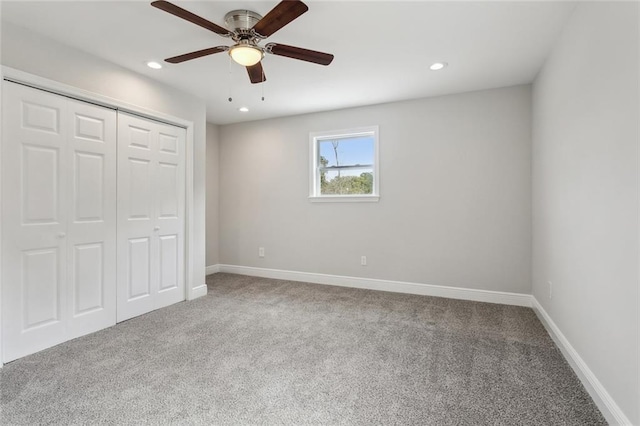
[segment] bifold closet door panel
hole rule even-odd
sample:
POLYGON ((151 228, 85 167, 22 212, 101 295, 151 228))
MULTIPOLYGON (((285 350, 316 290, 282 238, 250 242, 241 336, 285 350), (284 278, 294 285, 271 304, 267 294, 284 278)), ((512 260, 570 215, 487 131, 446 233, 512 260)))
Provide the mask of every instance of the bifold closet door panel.
POLYGON ((73 100, 68 100, 68 116, 71 132, 68 145, 69 193, 67 251, 70 316, 68 324, 70 339, 116 324, 116 116, 116 111, 73 100))
POLYGON ((115 111, 78 103, 57 95, 9 82, 3 82, 2 197, 2 315, 3 362, 7 362, 115 323, 115 194, 113 190, 115 167, 115 111))
POLYGON ((63 236, 66 232, 67 172, 64 163, 67 153, 68 122, 64 119, 66 102, 64 98, 11 83, 3 83, 2 194, 2 314, 3 361, 7 362, 62 342, 66 339, 67 296, 66 242, 63 236))
POLYGON ((184 300, 184 204, 185 182, 184 147, 186 130, 123 113, 118 113, 118 250, 118 298, 117 320, 122 321, 171 304, 184 300))
POLYGON ((154 187, 153 165, 157 160, 153 123, 148 123, 126 114, 118 113, 118 232, 117 251, 118 261, 117 321, 122 321, 153 310, 153 294, 152 283, 157 282, 157 265, 152 264, 152 238, 154 231, 152 191, 154 187))
POLYGON ((158 295, 156 299, 155 308, 167 306, 185 299, 184 279, 185 275, 184 266, 185 194, 186 190, 185 167, 185 153, 186 133, 185 129, 158 123, 158 164, 156 176, 156 207, 154 211, 158 238, 157 247, 157 253, 159 262, 158 279, 158 295))

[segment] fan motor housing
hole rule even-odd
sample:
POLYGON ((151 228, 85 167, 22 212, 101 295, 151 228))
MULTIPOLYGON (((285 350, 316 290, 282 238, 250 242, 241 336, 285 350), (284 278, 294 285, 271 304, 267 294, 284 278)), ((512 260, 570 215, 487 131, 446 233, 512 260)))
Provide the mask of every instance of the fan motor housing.
POLYGON ((238 33, 242 33, 249 32, 254 25, 260 20, 263 19, 261 15, 255 12, 248 10, 234 10, 227 13, 224 18, 227 28, 238 33))

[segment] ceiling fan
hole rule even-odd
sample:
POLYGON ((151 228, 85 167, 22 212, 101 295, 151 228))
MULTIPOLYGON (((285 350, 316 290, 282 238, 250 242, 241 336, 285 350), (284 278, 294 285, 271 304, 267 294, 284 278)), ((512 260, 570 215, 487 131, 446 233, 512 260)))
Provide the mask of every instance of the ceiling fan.
POLYGON ((264 72, 261 62, 266 53, 300 60, 327 66, 332 62, 334 55, 278 43, 269 43, 260 47, 260 42, 273 34, 306 12, 309 8, 300 0, 283 0, 263 17, 255 12, 247 10, 233 10, 225 15, 225 22, 228 29, 222 27, 164 0, 152 1, 152 6, 209 30, 219 35, 232 39, 236 43, 231 46, 218 46, 196 51, 164 59, 170 63, 178 63, 222 52, 228 52, 233 60, 246 68, 252 83, 260 83, 266 81, 264 72))

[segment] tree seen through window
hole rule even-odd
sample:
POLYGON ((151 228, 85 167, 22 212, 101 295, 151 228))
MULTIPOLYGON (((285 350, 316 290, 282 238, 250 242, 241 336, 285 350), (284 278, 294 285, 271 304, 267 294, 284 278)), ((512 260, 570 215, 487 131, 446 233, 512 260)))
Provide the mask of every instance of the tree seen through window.
POLYGON ((371 135, 334 139, 318 140, 320 181, 320 191, 322 195, 369 195, 373 193, 374 140, 371 135))

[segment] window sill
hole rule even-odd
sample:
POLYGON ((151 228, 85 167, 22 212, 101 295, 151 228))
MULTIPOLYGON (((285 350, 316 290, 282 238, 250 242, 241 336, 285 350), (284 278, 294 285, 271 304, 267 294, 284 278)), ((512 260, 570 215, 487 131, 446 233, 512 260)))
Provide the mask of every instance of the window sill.
POLYGON ((345 195, 341 196, 309 196, 309 202, 318 202, 322 203, 329 202, 378 202, 380 197, 377 195, 345 195))

